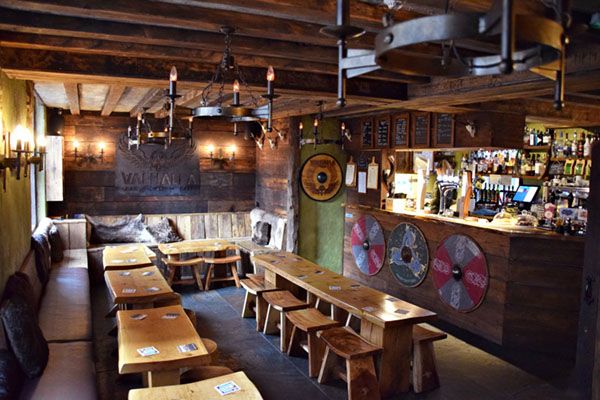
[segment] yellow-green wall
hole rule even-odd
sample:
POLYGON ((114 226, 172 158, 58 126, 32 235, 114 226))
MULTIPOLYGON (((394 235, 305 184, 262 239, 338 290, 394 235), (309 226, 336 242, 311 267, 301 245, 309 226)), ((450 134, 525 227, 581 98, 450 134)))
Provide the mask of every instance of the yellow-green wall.
MULTIPOLYGON (((298 250, 300 255, 320 265, 341 274, 343 262, 344 210, 342 206, 346 197, 344 185, 339 193, 332 199, 326 202, 318 202, 311 199, 300 189, 299 224, 299 246, 298 250)), ((326 153, 332 155, 340 164, 345 172, 346 156, 339 145, 319 145, 316 150, 313 145, 304 145, 301 150, 301 162, 303 163, 311 156, 318 153, 326 153)), ((323 120, 319 129, 322 138, 339 139, 340 135, 338 121, 334 119, 323 120)), ((313 121, 311 117, 305 117, 302 122, 304 127, 303 137, 312 138, 313 121)))
MULTIPOLYGON (((0 183, 0 291, 3 290, 7 277, 17 270, 30 248, 31 227, 30 222, 30 186, 29 179, 21 177, 18 182, 10 172, 7 176, 6 192, 3 191, 0 183)), ((25 81, 10 80, 4 73, 0 71, 0 115, 2 119, 4 132, 12 131, 18 124, 32 128, 28 124, 27 90, 25 81)), ((4 153, 3 142, 2 144, 0 154, 4 153)))

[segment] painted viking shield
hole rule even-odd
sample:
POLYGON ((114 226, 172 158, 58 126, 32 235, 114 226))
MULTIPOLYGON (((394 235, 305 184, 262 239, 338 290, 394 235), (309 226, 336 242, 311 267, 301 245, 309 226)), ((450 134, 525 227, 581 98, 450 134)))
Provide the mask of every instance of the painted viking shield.
POLYGON ((385 241, 382 228, 373 216, 366 215, 359 218, 353 227, 352 232, 352 251, 356 264, 362 273, 371 276, 377 274, 382 268, 385 257, 385 241))
POLYGON ((407 223, 401 223, 395 227, 390 236, 388 242, 388 257, 391 271, 394 276, 403 286, 410 287, 415 287, 421 284, 426 277, 429 263, 429 252, 426 240, 422 232, 417 226, 407 223))

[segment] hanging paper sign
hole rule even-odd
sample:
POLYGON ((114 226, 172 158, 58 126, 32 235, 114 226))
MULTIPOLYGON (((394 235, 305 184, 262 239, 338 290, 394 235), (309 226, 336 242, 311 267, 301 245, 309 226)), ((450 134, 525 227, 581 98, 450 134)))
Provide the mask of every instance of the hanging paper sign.
POLYGON ((347 164, 346 167, 346 171, 345 182, 346 186, 351 187, 355 187, 356 185, 357 166, 352 157, 350 157, 350 159, 347 164))
POLYGON ((342 185, 342 170, 336 159, 327 154, 317 154, 310 157, 304 164, 301 171, 301 185, 303 190, 307 196, 316 201, 326 201, 336 196, 342 185))
POLYGON ((432 274, 435 286, 442 301, 458 311, 465 312, 473 311, 483 302, 489 281, 486 259, 478 245, 468 236, 458 234, 449 236, 441 242, 436 251, 432 266, 433 270, 432 274))
POLYGON ((368 167, 367 180, 367 189, 372 189, 376 190, 378 187, 378 182, 379 166, 375 160, 374 156, 371 163, 370 163, 368 167))
POLYGON ((407 223, 401 223, 395 227, 390 236, 388 242, 388 255, 390 268, 394 276, 403 286, 410 287, 415 287, 421 284, 426 277, 429 263, 429 252, 426 240, 422 232, 417 226, 407 223))
POLYGON ((370 276, 377 274, 382 268, 385 257, 385 241, 382 228, 373 216, 366 215, 359 218, 353 227, 351 236, 352 244, 352 251, 356 264, 361 272, 370 276))
POLYGON ((367 173, 363 171, 359 172, 358 173, 358 187, 357 189, 358 193, 364 194, 367 193, 367 173))

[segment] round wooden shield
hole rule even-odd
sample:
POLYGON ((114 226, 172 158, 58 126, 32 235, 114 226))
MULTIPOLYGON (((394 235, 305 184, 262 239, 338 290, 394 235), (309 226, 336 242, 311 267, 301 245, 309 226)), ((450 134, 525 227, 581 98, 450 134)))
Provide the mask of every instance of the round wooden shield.
POLYGON ((433 262, 433 276, 434 284, 442 301, 456 310, 463 312, 473 311, 483 302, 488 285, 489 278, 485 256, 477 244, 468 236, 458 234, 449 236, 443 240, 437 248, 433 262))
POLYGON ((335 158, 327 154, 317 154, 310 157, 304 164, 301 170, 301 185, 307 196, 316 201, 326 201, 331 199, 337 195, 342 185, 342 170, 340 165, 335 158))
POLYGON ((417 226, 407 223, 401 223, 394 228, 388 240, 388 257, 391 271, 397 280, 403 285, 409 287, 415 287, 421 284, 425 278, 427 274, 429 262, 429 252, 426 240, 422 232, 417 226))
POLYGON ((385 257, 385 241, 382 228, 375 218, 369 215, 360 217, 353 227, 351 236, 352 242, 352 251, 356 264, 361 272, 370 276, 377 274, 382 268, 385 257))

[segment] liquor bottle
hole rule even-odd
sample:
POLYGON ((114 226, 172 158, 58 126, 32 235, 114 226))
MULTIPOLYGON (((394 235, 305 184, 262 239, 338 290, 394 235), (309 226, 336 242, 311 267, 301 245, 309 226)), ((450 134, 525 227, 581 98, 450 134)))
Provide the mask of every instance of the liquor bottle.
POLYGON ((546 130, 543 137, 543 144, 544 146, 548 146, 550 143, 552 134, 550 129, 546 129, 546 130))
POLYGON ((531 146, 535 146, 536 144, 536 137, 537 137, 534 130, 533 129, 529 129, 529 145, 531 146))
POLYGON ((587 135, 583 146, 583 157, 590 157, 591 153, 591 144, 592 144, 591 140, 590 135, 587 135))
POLYGON ((584 153, 584 146, 585 142, 584 137, 584 133, 581 133, 581 134, 577 143, 577 157, 579 158, 583 157, 584 153))
POLYGON ((560 132, 559 133, 559 140, 556 141, 557 147, 557 153, 556 157, 565 157, 564 148, 565 148, 564 144, 564 135, 562 131, 560 132))
POLYGON ((536 176, 540 176, 541 174, 541 170, 543 166, 543 164, 541 160, 540 155, 537 155, 534 166, 534 175, 536 176))
POLYGON ((573 140, 571 143, 571 152, 570 152, 573 157, 577 155, 577 149, 578 143, 577 138, 577 134, 575 131, 573 135, 573 140))

